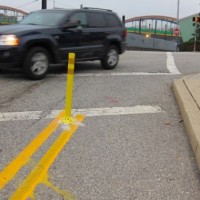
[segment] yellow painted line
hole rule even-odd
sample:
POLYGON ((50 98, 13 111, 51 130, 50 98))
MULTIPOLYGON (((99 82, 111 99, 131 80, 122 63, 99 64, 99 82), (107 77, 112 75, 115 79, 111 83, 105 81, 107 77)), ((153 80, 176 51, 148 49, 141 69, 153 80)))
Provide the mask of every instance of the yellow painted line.
POLYGON ((68 200, 76 200, 75 195, 68 191, 64 190, 62 190, 57 187, 52 183, 48 180, 48 176, 47 179, 44 183, 43 181, 43 184, 50 188, 54 191, 59 195, 63 197, 63 199, 68 200))
MULTIPOLYGON (((70 131, 63 131, 58 138, 49 149, 46 153, 41 159, 35 167, 26 178, 23 182, 12 195, 9 200, 25 200, 30 197, 33 196, 34 190, 37 185, 46 181, 48 176, 48 171, 50 167, 64 146, 69 140, 78 127, 78 125, 76 124, 71 124, 70 127, 70 131)), ((82 122, 85 116, 81 115, 77 115, 76 118, 77 122, 82 122)))
POLYGON ((61 112, 49 125, 32 140, 30 144, 29 144, 19 153, 17 157, 12 160, 0 173, 0 190, 9 182, 24 165, 28 162, 31 157, 37 150, 46 140, 54 131, 59 125, 59 120, 63 117, 64 113, 65 112, 61 112))

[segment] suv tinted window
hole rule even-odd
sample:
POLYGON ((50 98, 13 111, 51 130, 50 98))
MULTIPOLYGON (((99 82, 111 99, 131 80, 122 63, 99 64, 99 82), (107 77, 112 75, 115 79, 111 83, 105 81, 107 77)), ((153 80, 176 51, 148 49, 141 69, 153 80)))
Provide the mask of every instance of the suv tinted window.
POLYGON ((87 23, 86 14, 84 13, 79 12, 81 13, 76 13, 71 16, 70 19, 71 20, 79 20, 80 21, 80 25, 84 27, 88 26, 87 25, 87 23))
POLYGON ((121 27, 121 24, 116 16, 109 14, 107 14, 105 15, 106 19, 107 26, 112 27, 121 27))
POLYGON ((89 26, 94 28, 97 27, 106 27, 106 24, 103 14, 99 13, 86 13, 88 14, 88 18, 89 26))
POLYGON ((34 12, 30 14, 26 17, 20 22, 18 23, 23 24, 27 24, 40 25, 44 25, 53 26, 58 25, 61 20, 65 17, 67 12, 60 12, 56 11, 52 12, 51 11, 47 11, 45 12, 34 12))

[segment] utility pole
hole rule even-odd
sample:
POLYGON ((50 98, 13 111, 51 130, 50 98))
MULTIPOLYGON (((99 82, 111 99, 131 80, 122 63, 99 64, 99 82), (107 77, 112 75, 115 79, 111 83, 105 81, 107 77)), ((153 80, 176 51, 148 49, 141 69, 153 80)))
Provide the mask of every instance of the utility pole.
POLYGON ((199 37, 199 30, 200 26, 199 28, 200 18, 200 14, 199 12, 199 17, 197 16, 193 17, 192 21, 193 20, 194 21, 193 26, 195 26, 194 35, 194 53, 196 50, 197 36, 198 33, 198 39, 199 37))
POLYGON ((42 9, 47 9, 47 0, 42 0, 42 9))
POLYGON ((179 14, 180 4, 180 0, 178 0, 177 5, 177 28, 179 25, 179 14))
POLYGON ((194 47, 193 51, 195 52, 196 51, 196 47, 197 37, 197 24, 196 22, 195 28, 195 32, 194 35, 195 33, 194 40, 194 47))
MULTIPOLYGON (((178 0, 177 3, 177 27, 175 28, 179 29, 179 14, 180 4, 180 0, 178 0)), ((176 40, 177 44, 176 43, 177 47, 176 45, 176 51, 178 51, 179 38, 179 34, 181 33, 177 34, 176 40)))

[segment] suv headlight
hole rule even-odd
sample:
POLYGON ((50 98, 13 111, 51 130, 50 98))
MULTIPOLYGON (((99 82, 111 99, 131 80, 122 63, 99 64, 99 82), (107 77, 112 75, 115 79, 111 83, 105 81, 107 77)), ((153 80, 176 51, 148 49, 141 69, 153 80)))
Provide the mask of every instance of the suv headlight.
POLYGON ((19 37, 18 39, 16 35, 0 35, 0 45, 13 46, 18 46, 19 44, 19 37))

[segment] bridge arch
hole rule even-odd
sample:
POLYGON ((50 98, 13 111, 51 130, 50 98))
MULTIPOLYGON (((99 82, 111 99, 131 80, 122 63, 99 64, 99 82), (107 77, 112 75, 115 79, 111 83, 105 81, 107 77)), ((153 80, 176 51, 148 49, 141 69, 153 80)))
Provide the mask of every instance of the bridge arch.
POLYGON ((125 23, 128 30, 130 32, 142 34, 150 34, 154 36, 163 36, 168 37, 166 36, 174 37, 174 28, 178 26, 177 23, 177 19, 173 17, 168 16, 156 15, 148 15, 146 16, 141 16, 135 17, 125 20, 125 23))
POLYGON ((22 10, 16 8, 0 5, 0 24, 10 24, 15 23, 25 16, 25 15, 29 14, 28 13, 22 10))

